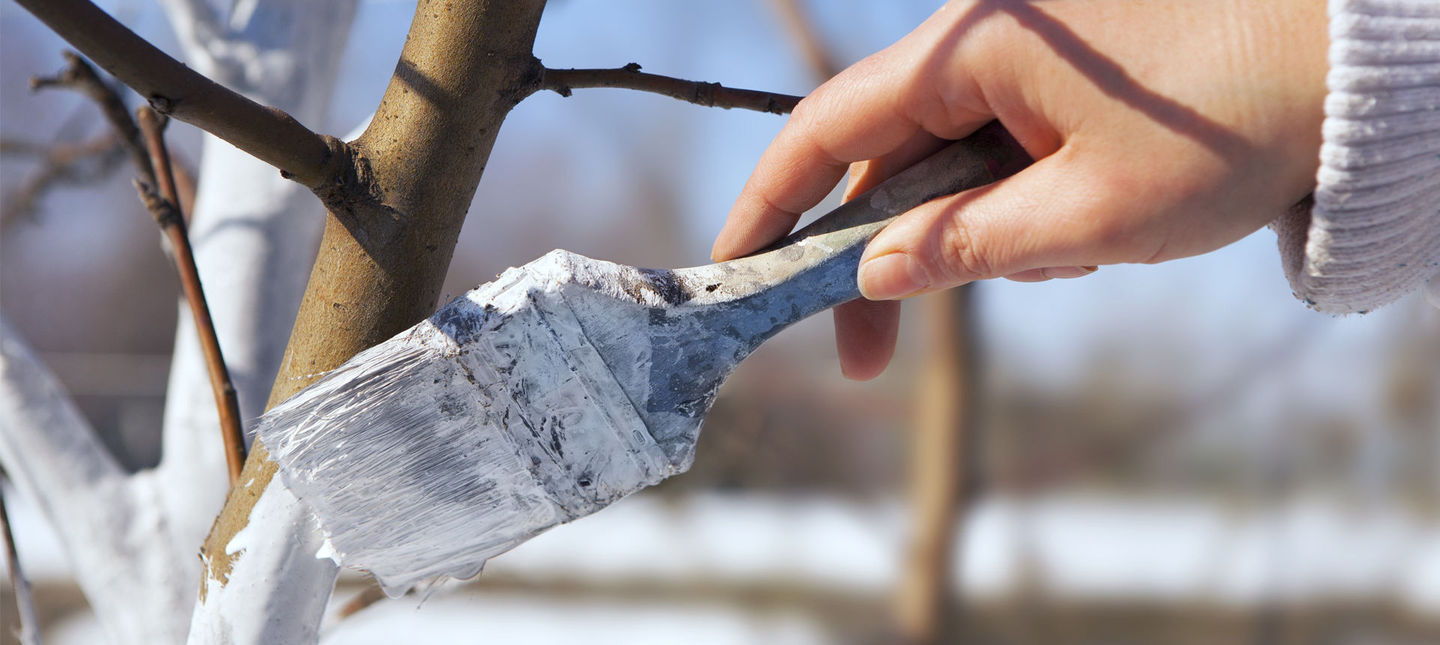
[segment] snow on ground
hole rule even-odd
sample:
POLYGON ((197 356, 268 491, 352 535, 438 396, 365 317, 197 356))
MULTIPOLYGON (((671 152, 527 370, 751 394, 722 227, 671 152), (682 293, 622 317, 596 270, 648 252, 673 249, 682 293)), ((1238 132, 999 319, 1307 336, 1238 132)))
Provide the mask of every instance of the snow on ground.
MULTIPOLYGON (((1041 581, 1058 597, 1171 602, 1206 601, 1241 607, 1267 598, 1294 601, 1392 599, 1420 612, 1440 616, 1440 521, 1417 517, 1400 508, 1353 509, 1323 500, 1302 500, 1277 508, 1228 508, 1214 501, 1163 498, 1129 499, 1071 494, 1031 500, 993 499, 982 501, 970 515, 956 568, 970 596, 995 597, 1008 593, 1028 555, 1036 564, 1041 581)), ((486 571, 535 580, 706 579, 740 583, 803 581, 818 588, 884 594, 898 570, 905 529, 904 509, 896 502, 865 504, 837 498, 703 495, 678 503, 643 495, 621 501, 606 511, 553 530, 493 560, 486 571)))
POLYGON ((570 645, 574 643, 624 643, 628 645, 671 645, 683 641, 687 645, 745 645, 759 643, 782 645, 827 644, 831 639, 809 618, 797 613, 761 614, 740 608, 700 604, 641 605, 615 601, 576 600, 524 594, 462 594, 433 597, 417 607, 415 601, 400 601, 378 604, 341 622, 322 636, 322 642, 349 645, 453 642, 457 634, 483 634, 483 643, 526 643, 530 645, 570 645))
MULTIPOLYGON (((1003 596, 1019 578, 1026 558, 1050 592, 1057 598, 1159 602, 1213 602, 1241 608, 1268 599, 1291 601, 1392 600, 1421 614, 1440 617, 1440 522, 1397 507, 1357 508, 1314 497, 1277 507, 1227 506, 1211 500, 1172 498, 1131 499, 1070 494, 1028 500, 990 499, 978 504, 969 518, 958 568, 969 594, 980 599, 1003 596)), ((781 584, 857 594, 886 594, 898 569, 906 523, 902 505, 894 501, 863 503, 839 498, 706 494, 674 500, 643 494, 621 501, 603 512, 546 533, 489 563, 487 574, 540 583, 622 584, 708 582, 747 585, 781 584)), ((681 624, 705 639, 691 643, 821 643, 822 628, 803 615, 765 614, 711 603, 648 604, 547 597, 521 592, 472 593, 441 590, 419 605, 410 599, 381 604, 339 624, 327 640, 349 643, 388 642, 480 627, 503 643, 507 633, 532 643, 573 642, 580 635, 599 635, 591 642, 670 642, 681 624)), ((7 495, 23 563, 32 580, 66 579, 70 570, 52 533, 26 499, 7 495)), ((59 630, 77 638, 50 638, 55 642, 84 642, 94 626, 77 618, 59 630)))

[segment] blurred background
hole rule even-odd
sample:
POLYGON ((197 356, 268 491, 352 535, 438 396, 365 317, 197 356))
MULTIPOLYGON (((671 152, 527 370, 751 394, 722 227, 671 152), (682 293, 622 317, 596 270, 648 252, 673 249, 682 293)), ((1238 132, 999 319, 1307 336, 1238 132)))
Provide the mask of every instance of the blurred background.
MULTIPOLYGON (((363 577, 343 577, 324 638, 351 644, 462 637, 476 642, 717 643, 1417 643, 1440 641, 1440 313, 1417 294, 1369 315, 1334 318, 1308 311, 1288 292, 1270 231, 1261 231, 1219 252, 1157 266, 1108 266, 1084 279, 1035 284, 997 282, 909 301, 898 359, 877 381, 856 384, 839 377, 828 315, 814 318, 768 343, 726 384, 707 422, 693 471, 498 557, 480 578, 343 613, 376 600, 363 577)), ((136 469, 155 465, 178 288, 153 224, 129 187, 131 172, 121 154, 82 154, 107 129, 93 105, 72 92, 28 92, 27 78, 60 69, 63 43, 15 4, 0 4, 0 159, 0 307, 57 373, 116 455, 136 469), (53 163, 66 150, 79 161, 53 163)), ((555 247, 644 267, 699 265, 749 171, 785 117, 698 107, 651 94, 601 89, 531 96, 511 114, 497 143, 450 270, 447 300, 555 247)), ((934 0, 550 1, 535 52, 550 67, 615 67, 638 61, 648 72, 803 95, 823 77, 905 35, 940 4, 934 0)), ((338 135, 352 131, 377 104, 402 43, 414 2, 362 0, 329 121, 308 126, 338 135)), ((22 562, 33 580, 49 642, 90 643, 102 638, 52 532, 28 500, 8 495, 22 562)), ((99 4, 165 50, 179 54, 165 16, 152 1, 125 0, 99 4)), ((201 137, 178 123, 169 138, 193 168, 201 137)), ((0 641, 14 637, 13 595, 5 587, 0 641)))

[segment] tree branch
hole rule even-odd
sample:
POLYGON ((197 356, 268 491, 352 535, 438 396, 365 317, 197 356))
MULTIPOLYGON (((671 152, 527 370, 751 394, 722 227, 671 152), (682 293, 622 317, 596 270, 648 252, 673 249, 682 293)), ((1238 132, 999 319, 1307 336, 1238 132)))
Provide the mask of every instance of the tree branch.
POLYGON ((313 189, 340 173, 344 167, 330 162, 346 162, 348 155, 342 153, 344 144, 332 138, 316 134, 282 111, 265 107, 198 74, 145 41, 87 0, 16 0, 20 4, 101 67, 145 98, 157 111, 192 124, 280 169, 286 176, 313 189))
POLYGON ((119 93, 111 86, 103 81, 94 70, 77 53, 66 51, 61 53, 67 62, 67 67, 53 77, 31 77, 29 84, 32 91, 55 87, 60 87, 74 90, 92 99, 100 108, 104 116, 119 137, 119 141, 125 148, 137 170, 147 183, 155 184, 155 176, 137 127, 119 93))
POLYGON ((783 25, 792 36, 792 40, 814 75, 823 81, 837 75, 842 68, 837 62, 830 48, 826 46, 807 13, 798 0, 773 0, 772 4, 775 8, 783 25))
POLYGON ((708 107, 735 108, 778 114, 790 113, 801 97, 783 94, 725 87, 717 83, 692 81, 641 72, 641 65, 632 62, 620 68, 608 69, 556 69, 544 68, 537 89, 550 90, 566 97, 570 96, 573 89, 594 88, 620 88, 661 94, 679 100, 708 107))
MULTIPOLYGON (((60 539, 90 605, 116 642, 177 642, 185 626, 167 611, 194 593, 180 582, 178 555, 164 535, 164 520, 146 513, 155 491, 141 491, 109 454, 49 370, 40 363, 10 323, 0 316, 0 461, 21 494, 35 502, 60 539)), ((194 579, 184 575, 184 583, 194 579)))
POLYGON ((158 115, 151 108, 142 107, 137 112, 155 176, 158 180, 160 193, 156 194, 153 186, 135 182, 142 200, 171 243, 178 273, 198 333, 219 415, 220 429, 225 452, 230 484, 234 485, 238 479, 245 457, 242 423, 237 394, 224 359, 195 262, 184 219, 179 206, 180 201, 158 115))
MULTIPOLYGON (((30 175, 8 195, 0 212, 0 231, 6 231, 10 225, 21 217, 34 212, 42 196, 57 183, 68 182, 82 182, 108 175, 120 163, 122 145, 115 134, 107 133, 87 141, 74 144, 57 144, 47 149, 43 146, 33 146, 42 157, 38 171, 30 175), (81 165, 93 159, 97 166, 94 170, 83 169, 81 165)), ((13 152, 18 147, 7 142, 3 152, 13 152)), ((23 153, 31 153, 30 146, 26 145, 23 153)))
MULTIPOLYGON (((4 317, 0 315, 0 462, 21 490, 47 490, 55 498, 59 514, 66 519, 80 520, 84 506, 81 502, 92 497, 97 500, 113 497, 125 478, 124 471, 99 441, 64 389, 32 353, 28 345, 4 317)), ((62 534, 68 532, 68 521, 54 524, 62 534)))
POLYGON ((3 478, 0 478, 0 538, 4 543, 6 563, 10 574, 12 589, 15 595, 20 625, 18 636, 20 642, 24 645, 40 645, 39 624, 29 581, 25 576, 20 564, 4 500, 3 489, 3 478))
POLYGON ((343 620, 350 617, 387 598, 385 594, 377 584, 371 582, 360 592, 356 594, 335 612, 335 620, 343 620))
POLYGON ((957 535, 972 493, 967 486, 976 476, 974 444, 977 420, 977 363, 972 285, 968 285, 922 299, 924 343, 928 353, 917 380, 915 410, 908 468, 911 481, 912 528, 895 599, 896 627, 903 642, 917 645, 950 642, 957 627, 955 573, 957 535))
MULTIPOLYGON (((61 52, 67 62, 66 68, 51 77, 32 77, 29 83, 32 91, 55 87, 74 90, 90 98, 97 104, 113 132, 79 145, 57 145, 47 150, 39 147, 23 146, 18 152, 40 152, 46 158, 40 172, 29 178, 6 203, 0 215, 0 227, 7 225, 17 217, 33 211, 40 196, 57 181, 72 178, 74 165, 93 157, 100 157, 99 176, 106 176, 114 167, 112 155, 122 149, 128 154, 143 182, 153 186, 158 182, 148 152, 136 122, 132 119, 120 92, 115 86, 103 80, 83 58, 73 52, 61 52)), ((182 212, 189 213, 193 204, 195 185, 193 175, 181 165, 172 168, 182 212)), ((6 142, 0 151, 15 152, 13 142, 6 142)))
MULTIPOLYGON (((533 90, 538 71, 531 51, 545 1, 510 0, 506 2, 456 2, 441 11, 424 3, 418 6, 400 60, 369 129, 349 147, 363 194, 321 194, 330 210, 319 252, 269 401, 272 406, 310 383, 315 373, 332 369, 358 352, 401 332, 433 312, 462 224, 502 123, 512 107, 533 90)), ((319 623, 337 571, 332 562, 313 558, 322 537, 315 526, 295 520, 310 513, 281 483, 262 443, 255 443, 238 485, 233 489, 202 550, 205 592, 193 616, 192 640, 214 633, 262 629, 271 634, 301 634, 289 640, 299 642, 319 623), (242 627, 233 619, 235 602, 255 608, 258 625, 242 627), (250 549, 229 549, 242 529, 250 549), (266 613, 286 603, 304 605, 266 613)))

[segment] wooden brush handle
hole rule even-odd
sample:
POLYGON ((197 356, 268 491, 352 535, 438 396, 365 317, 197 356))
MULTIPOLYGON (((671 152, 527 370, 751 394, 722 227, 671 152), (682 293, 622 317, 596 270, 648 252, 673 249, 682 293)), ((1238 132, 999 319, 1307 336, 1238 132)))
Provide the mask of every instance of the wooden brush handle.
POLYGON ((744 304, 749 316, 763 310, 774 325, 764 337, 817 312, 860 297, 856 276, 860 258, 867 243, 897 216, 927 201, 990 183, 1019 171, 1031 162, 1022 147, 995 121, 962 140, 949 146, 841 206, 759 253, 716 265, 680 270, 695 285, 722 276, 726 287, 725 301, 744 304))

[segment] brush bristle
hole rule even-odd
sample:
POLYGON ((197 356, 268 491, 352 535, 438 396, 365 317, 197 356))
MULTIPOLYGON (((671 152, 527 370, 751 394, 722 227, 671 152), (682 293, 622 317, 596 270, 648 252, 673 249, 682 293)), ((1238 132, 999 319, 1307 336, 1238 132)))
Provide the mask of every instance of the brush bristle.
POLYGON ((555 525, 588 514, 678 471, 659 447, 560 293, 566 278, 564 258, 552 254, 467 293, 409 331, 363 353, 265 415, 256 431, 279 466, 284 483, 314 510, 340 563, 371 572, 389 595, 396 596, 418 582, 438 576, 469 577, 478 573, 486 560, 555 525))

